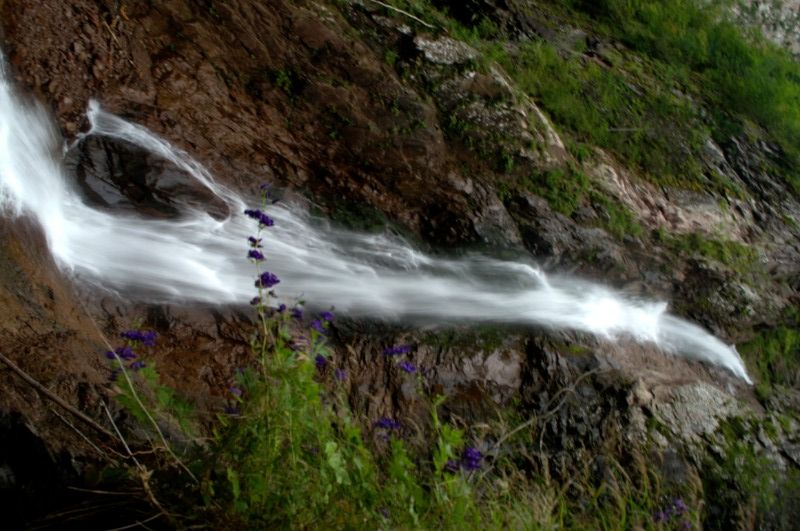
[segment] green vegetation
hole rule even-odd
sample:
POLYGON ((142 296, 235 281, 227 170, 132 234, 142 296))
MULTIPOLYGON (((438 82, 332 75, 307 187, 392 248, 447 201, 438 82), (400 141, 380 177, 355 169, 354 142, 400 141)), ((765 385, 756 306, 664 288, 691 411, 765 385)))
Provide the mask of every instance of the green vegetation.
POLYGON ((786 177, 799 194, 800 181, 796 170, 800 132, 800 65, 785 51, 769 43, 756 31, 746 32, 729 19, 732 0, 714 0, 710 2, 699 2, 695 0, 572 0, 572 6, 604 23, 603 32, 610 37, 621 40, 632 49, 658 62, 660 72, 673 71, 673 79, 692 80, 690 90, 698 94, 715 115, 712 125, 714 134, 723 142, 731 133, 739 133, 745 120, 751 120, 764 127, 793 159, 794 171, 786 177))
POLYGON ((763 396, 769 396, 775 386, 783 386, 800 388, 800 311, 795 310, 788 312, 785 324, 762 331, 753 339, 739 348, 742 355, 751 371, 755 371, 759 384, 758 393, 763 396))
POLYGON ((615 237, 621 239, 628 235, 637 236, 643 234, 643 229, 636 219, 635 215, 627 207, 600 190, 597 186, 593 186, 591 180, 583 172, 571 165, 567 165, 565 169, 557 168, 541 173, 535 173, 522 180, 523 187, 529 191, 546 199, 552 209, 568 217, 572 216, 581 205, 588 201, 592 204, 601 217, 599 224, 615 237))
POLYGON ((582 203, 590 189, 590 180, 584 173, 569 166, 566 170, 559 168, 529 176, 523 183, 528 190, 544 198, 554 210, 570 217, 582 203))
POLYGON ((756 250, 741 243, 729 240, 711 238, 701 233, 694 232, 686 234, 670 235, 661 230, 656 233, 656 241, 663 243, 666 247, 683 256, 697 256, 720 263, 739 273, 744 273, 752 271, 758 260, 758 254, 756 250))
POLYGON ((694 0, 571 0, 567 2, 548 2, 530 9, 539 10, 542 23, 582 28, 605 41, 599 49, 588 50, 586 41, 579 41, 569 46, 536 38, 510 43, 498 23, 476 14, 458 20, 426 0, 395 0, 388 2, 446 30, 452 37, 464 40, 483 52, 484 61, 499 63, 515 81, 518 88, 534 98, 573 140, 603 147, 656 183, 698 190, 711 190, 737 196, 743 193, 719 175, 708 175, 701 163, 700 149, 710 136, 723 143, 733 134, 741 134, 748 123, 756 123, 768 132, 759 134, 780 144, 789 160, 781 172, 791 187, 800 194, 800 94, 800 65, 786 52, 768 42, 757 31, 746 31, 729 19, 732 0, 701 2, 694 0), (623 43, 627 49, 615 49, 614 43, 623 43))
MULTIPOLYGON (((556 527, 615 529, 652 525, 654 515, 664 511, 680 493, 663 488, 658 474, 639 457, 625 469, 610 456, 601 480, 589 466, 571 479, 569 493, 546 475, 530 475, 543 464, 527 452, 538 442, 538 419, 520 404, 498 415, 498 421, 475 430, 456 427, 439 416, 444 397, 432 398, 430 418, 422 433, 414 424, 387 418, 367 419, 354 414, 345 395, 347 374, 337 367, 323 340, 330 324, 312 325, 309 344, 299 349, 289 312, 276 312, 259 305, 259 331, 252 337, 253 365, 239 373, 230 393, 233 406, 216 420, 213 438, 178 457, 160 461, 159 445, 120 470, 143 482, 151 502, 170 512, 173 525, 185 528, 198 520, 253 529, 269 528, 492 529, 556 527)), ((169 412, 141 399, 164 388, 153 369, 131 371, 121 364, 124 390, 119 401, 140 420, 142 427, 163 426, 169 412)), ((674 512, 674 525, 698 522, 699 510, 686 507, 681 498, 680 511, 674 512)), ((421 395, 425 395, 424 377, 408 374, 421 395)), ((183 432, 186 441, 199 441, 193 434, 183 432)), ((396 352, 407 353, 407 347, 396 347, 396 352)))
POLYGON ((602 225, 607 230, 613 235, 619 239, 629 236, 639 236, 645 231, 636 218, 632 211, 623 204, 593 189, 590 195, 592 203, 603 218, 602 225))
POLYGON ((720 426, 729 447, 720 459, 705 461, 703 482, 706 493, 714 493, 714 497, 707 500, 706 517, 704 521, 704 529, 731 529, 741 522, 748 522, 756 529, 792 529, 796 523, 800 506, 800 473, 795 469, 782 473, 779 469, 779 465, 765 455, 757 454, 750 445, 741 441, 747 432, 747 427, 738 418, 720 426))
POLYGON ((539 101, 554 122, 572 132, 577 141, 603 147, 621 156, 628 164, 640 169, 657 182, 690 187, 702 177, 696 154, 707 135, 700 123, 690 102, 673 94, 672 85, 655 76, 651 79, 625 71, 625 65, 612 68, 578 55, 566 55, 545 41, 520 42, 514 55, 495 51, 491 54, 514 79, 519 88, 539 101))

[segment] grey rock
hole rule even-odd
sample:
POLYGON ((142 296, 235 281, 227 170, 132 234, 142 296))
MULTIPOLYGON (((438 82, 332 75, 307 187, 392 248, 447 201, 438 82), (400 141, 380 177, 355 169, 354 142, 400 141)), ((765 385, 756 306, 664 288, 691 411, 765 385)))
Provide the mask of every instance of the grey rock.
POLYGON ((440 65, 448 65, 463 64, 476 59, 479 55, 477 51, 462 41, 458 41, 448 37, 442 37, 435 40, 421 36, 417 36, 414 40, 414 44, 423 55, 426 60, 432 63, 440 65))
POLYGON ((698 382, 674 388, 667 399, 655 402, 651 406, 654 415, 662 422, 681 440, 688 443, 700 443, 703 436, 712 434, 719 426, 721 420, 740 414, 742 409, 733 397, 714 386, 704 382, 698 382))

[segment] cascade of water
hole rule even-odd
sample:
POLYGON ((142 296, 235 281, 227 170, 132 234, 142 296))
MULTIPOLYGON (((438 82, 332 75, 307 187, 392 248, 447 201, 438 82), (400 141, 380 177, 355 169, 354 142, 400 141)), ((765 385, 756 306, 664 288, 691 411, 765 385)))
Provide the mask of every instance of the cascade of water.
MULTIPOLYGON (((477 256, 449 260, 427 256, 400 239, 389 235, 360 234, 313 222, 303 210, 276 203, 268 213, 276 220, 264 241, 268 269, 282 278, 281 293, 291 299, 301 296, 320 305, 336 305, 338 311, 353 315, 389 318, 423 318, 430 322, 505 322, 578 330, 610 338, 627 335, 641 342, 651 342, 668 351, 722 366, 751 383, 737 351, 696 325, 666 313, 667 304, 637 300, 580 279, 545 274, 532 263, 503 261, 477 256)), ((142 299, 165 301, 204 301, 214 303, 241 303, 253 297, 254 268, 245 259, 247 237, 252 234, 254 223, 242 214, 247 204, 239 195, 215 182, 206 169, 187 154, 143 128, 104 111, 94 102, 89 107, 90 135, 110 137, 133 144, 178 166, 228 204, 233 214, 219 221, 198 208, 185 207, 179 219, 166 220, 106 211, 86 204, 67 178, 57 157, 59 138, 45 110, 17 99, 0 65, 0 207, 12 215, 29 214, 40 223, 57 264, 85 280, 142 299)))

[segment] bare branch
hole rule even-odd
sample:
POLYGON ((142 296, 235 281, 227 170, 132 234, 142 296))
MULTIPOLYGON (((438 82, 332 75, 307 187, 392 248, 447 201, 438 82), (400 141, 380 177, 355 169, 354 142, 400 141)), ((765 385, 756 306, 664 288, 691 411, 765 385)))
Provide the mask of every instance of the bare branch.
POLYGON ((112 439, 116 438, 112 433, 85 414, 69 404, 64 400, 48 389, 43 385, 18 366, 11 360, 0 352, 0 361, 27 383, 33 387, 41 394, 78 418, 99 432, 112 439))
POLYGON ((437 26, 430 24, 408 12, 398 8, 385 3, 378 0, 369 0, 374 3, 391 10, 395 11, 408 17, 412 19, 426 27, 433 29, 438 29, 437 26))

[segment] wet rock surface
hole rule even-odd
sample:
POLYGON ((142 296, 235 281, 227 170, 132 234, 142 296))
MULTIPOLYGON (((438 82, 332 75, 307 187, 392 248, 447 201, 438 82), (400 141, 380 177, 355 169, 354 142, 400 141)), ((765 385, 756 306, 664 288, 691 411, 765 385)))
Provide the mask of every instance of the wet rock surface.
POLYGON ((171 163, 123 141, 93 136, 89 136, 78 141, 65 155, 64 162, 67 171, 71 173, 82 192, 87 203, 106 208, 139 213, 149 217, 179 217, 182 211, 189 209, 199 210, 208 213, 217 219, 224 219, 230 214, 227 205, 193 177, 171 163))
MULTIPOLYGON (((68 140, 86 128, 85 110, 90 97, 127 119, 147 126, 205 163, 220 181, 253 197, 263 180, 312 197, 323 213, 343 224, 364 229, 364 211, 391 222, 431 249, 476 248, 495 254, 524 252, 551 268, 583 274, 642 296, 671 300, 676 311, 697 320, 728 341, 749 339, 754 326, 775 324, 783 310, 799 302, 800 229, 784 219, 800 219, 800 206, 778 177, 782 155, 772 146, 742 136, 705 146, 705 164, 747 189, 748 200, 732 198, 725 209, 716 196, 659 188, 639 179, 602 152, 583 167, 644 225, 644 234, 618 239, 602 226, 602 209, 586 203, 571 217, 557 212, 540 195, 504 187, 510 180, 575 162, 550 120, 534 102, 517 94, 500 68, 478 69, 476 51, 465 43, 386 12, 369 3, 276 2, 199 2, 23 1, 0 1, 3 44, 21 86, 49 105, 68 140), (757 247, 765 271, 745 280, 718 264, 670 252, 646 232, 665 227, 675 233, 719 234, 757 247)), ((781 461, 800 466, 800 427, 768 415, 799 410, 800 400, 792 394, 762 405, 747 387, 722 370, 628 342, 606 342, 572 333, 511 329, 476 337, 466 328, 421 331, 343 320, 333 332, 334 363, 345 372, 351 404, 368 418, 397 417, 409 426, 429 423, 430 404, 412 380, 381 352, 391 344, 410 343, 427 392, 447 394, 446 414, 479 423, 519 399, 538 422, 541 452, 549 452, 562 475, 599 450, 656 442, 658 454, 676 481, 687 481, 701 461, 699 448, 724 451, 732 443, 716 436, 730 419, 752 418, 749 443, 781 461), (764 418, 777 428, 757 430, 764 418)), ((160 333, 159 343, 143 357, 158 365, 165 381, 200 405, 210 422, 224 407, 235 369, 248 364, 251 309, 140 305, 78 283, 79 292, 47 256, 45 243, 37 228, 24 219, 0 222, 0 350, 69 403, 101 420, 100 398, 112 393, 103 353, 134 320, 160 333)), ((146 216, 174 218, 188 205, 224 218, 226 207, 170 164, 115 140, 87 137, 66 154, 67 167, 89 203, 146 216)), ((0 410, 15 412, 13 437, 29 436, 54 456, 65 450, 73 461, 90 462, 93 450, 52 412, 52 403, 0 365, 0 410)), ((483 13, 518 37, 544 35, 571 49, 588 36, 572 32, 555 33, 512 1, 473 0, 469 2, 438 2, 463 20, 483 13)), ((16 489, 26 474, 0 455, 0 489, 16 489)))

